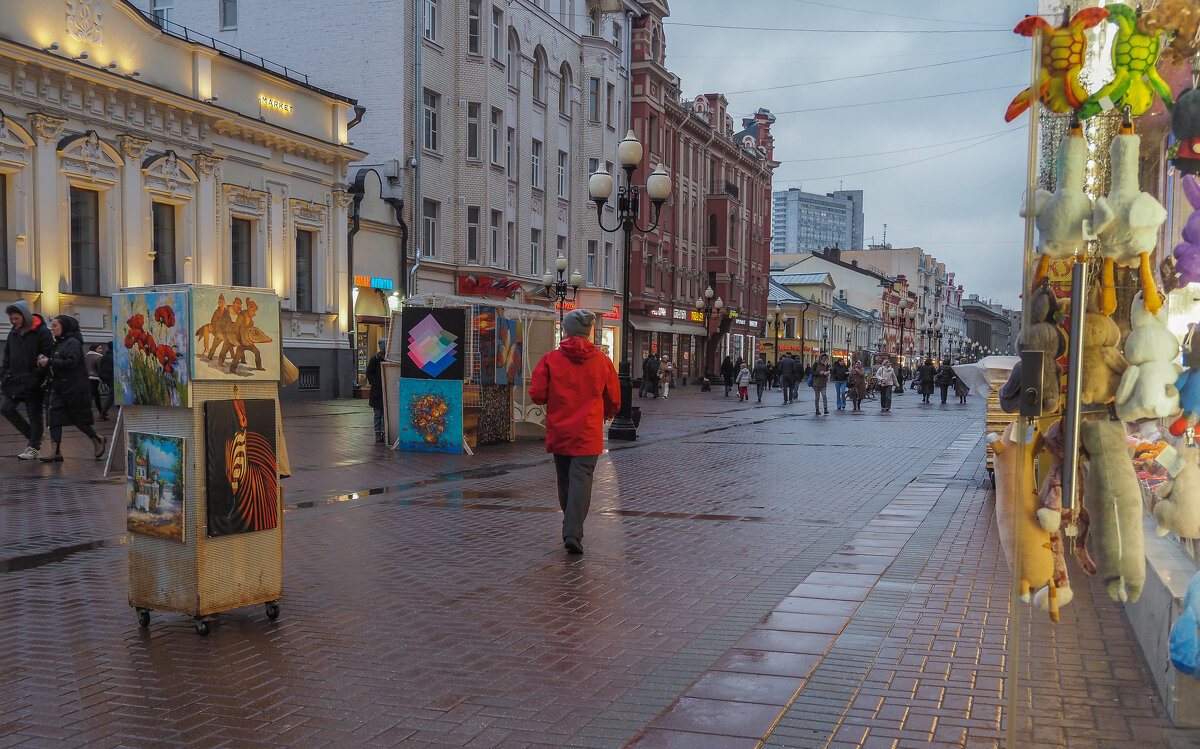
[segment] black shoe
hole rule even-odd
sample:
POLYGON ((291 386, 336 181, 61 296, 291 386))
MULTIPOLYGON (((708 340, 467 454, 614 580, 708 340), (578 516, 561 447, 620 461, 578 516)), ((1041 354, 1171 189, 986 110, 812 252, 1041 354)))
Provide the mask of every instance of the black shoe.
POLYGON ((824 410, 824 414, 827 415, 829 414, 828 409, 824 410))
POLYGON ((569 554, 582 554, 584 550, 580 541, 573 537, 566 537, 564 540, 564 547, 569 554))

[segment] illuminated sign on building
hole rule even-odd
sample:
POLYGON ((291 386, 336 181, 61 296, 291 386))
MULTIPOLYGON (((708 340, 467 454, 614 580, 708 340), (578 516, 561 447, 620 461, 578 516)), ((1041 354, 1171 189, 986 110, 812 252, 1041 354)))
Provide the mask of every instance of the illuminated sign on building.
POLYGON ((702 312, 696 311, 692 310, 694 311, 690 311, 690 319, 695 322, 704 322, 704 316, 702 312))
POLYGON ((683 320, 687 319, 687 311, 682 309, 673 309, 673 315, 674 319, 678 319, 683 320))
POLYGON ((603 318, 608 319, 621 319, 621 312, 620 305, 616 305, 614 304, 611 311, 603 314, 603 318))
POLYGON ((648 310, 648 314, 658 317, 667 317, 667 311, 665 307, 659 307, 648 310))
POLYGON ((293 106, 268 96, 264 94, 259 96, 260 105, 270 108, 285 114, 291 114, 293 111, 293 106))
POLYGON ((394 282, 390 279, 364 276, 360 275, 354 275, 354 281, 356 286, 373 288, 387 290, 392 290, 394 287, 394 282))

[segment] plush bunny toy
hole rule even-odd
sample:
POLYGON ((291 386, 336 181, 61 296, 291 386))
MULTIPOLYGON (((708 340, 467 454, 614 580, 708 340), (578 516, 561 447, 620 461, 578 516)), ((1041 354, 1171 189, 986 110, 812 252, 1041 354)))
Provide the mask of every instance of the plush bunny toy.
POLYGON ((1200 281, 1200 184, 1192 174, 1186 174, 1182 180, 1183 191, 1193 209, 1182 231, 1182 241, 1173 248, 1172 254, 1175 260, 1175 268, 1179 276, 1179 284, 1183 285, 1200 281))
POLYGON ((1168 418, 1179 411, 1179 394, 1175 384, 1181 370, 1174 360, 1180 350, 1177 338, 1167 327, 1165 310, 1152 315, 1142 304, 1142 297, 1138 293, 1131 306, 1131 318, 1132 330, 1125 342, 1125 357, 1131 366, 1124 373, 1116 393, 1116 411, 1118 418, 1126 422, 1154 418, 1168 418))

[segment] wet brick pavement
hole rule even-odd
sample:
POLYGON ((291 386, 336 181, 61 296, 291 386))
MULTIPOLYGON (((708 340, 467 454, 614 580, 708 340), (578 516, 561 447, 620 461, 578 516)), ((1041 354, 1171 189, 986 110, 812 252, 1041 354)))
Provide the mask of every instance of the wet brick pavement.
MULTIPOLYGON (((982 462, 982 403, 922 406, 910 393, 896 399, 893 413, 811 415, 805 402, 784 408, 776 391, 759 407, 684 388, 667 400, 645 401, 640 441, 616 446, 599 463, 584 557, 564 555, 551 469, 538 442, 520 442, 465 456, 390 453, 371 443, 370 412, 361 401, 283 404, 294 475, 286 481, 284 598, 281 618, 272 624, 258 607, 224 612, 209 638, 197 637, 188 618, 156 612, 149 628, 139 628, 128 604, 121 480, 102 478, 81 436, 68 438, 64 465, 21 464, 12 457, 22 446, 5 431, 0 439, 0 747, 201 745, 702 747, 1001 746, 1008 732, 1006 677, 1009 575, 999 555, 982 462)), ((1092 581, 1075 572, 1076 599, 1056 625, 1022 610, 1018 737, 1028 747, 1194 746, 1200 734, 1171 729, 1119 608, 1092 581)))

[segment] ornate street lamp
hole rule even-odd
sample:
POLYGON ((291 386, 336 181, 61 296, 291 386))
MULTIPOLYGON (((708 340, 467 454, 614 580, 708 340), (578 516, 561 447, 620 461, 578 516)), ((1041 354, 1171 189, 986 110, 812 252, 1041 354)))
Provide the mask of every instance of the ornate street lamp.
MULTIPOLYGON (((852 341, 853 337, 850 331, 847 331, 846 338, 846 360, 852 360, 853 358, 851 353, 851 349, 852 341)), ((857 331, 857 322, 854 327, 857 331)))
POLYGON ((629 317, 630 292, 629 283, 633 229, 649 234, 658 228, 662 207, 670 195, 672 188, 670 177, 661 164, 647 177, 645 191, 653 206, 653 222, 647 227, 638 224, 642 205, 640 185, 633 184, 633 175, 642 158, 643 147, 630 129, 618 147, 618 160, 625 175, 624 183, 618 186, 617 226, 610 228, 603 225, 603 208, 613 191, 613 179, 610 174, 597 170, 589 179, 589 196, 596 205, 598 224, 603 231, 611 233, 619 231, 623 232, 622 337, 621 343, 622 353, 619 374, 621 393, 621 407, 609 430, 609 439, 636 440, 637 434, 632 418, 631 377, 632 338, 629 317))
MULTIPOLYGON (((708 321, 714 310, 719 317, 724 307, 724 302, 719 296, 713 301, 714 291, 712 287, 708 286, 703 293, 703 298, 697 298, 694 303, 695 309, 703 314, 703 323, 706 335, 701 359, 702 365, 706 372, 712 372, 708 359, 709 340, 710 334, 708 321)), ((702 384, 701 391, 706 392, 711 390, 710 384, 707 377, 702 377, 702 384)))
POLYGON ((801 368, 806 367, 805 354, 806 332, 806 322, 807 310, 812 302, 805 301, 800 304, 802 311, 800 318, 800 336, 801 344, 800 348, 801 354, 801 368))
POLYGON ((583 283, 583 279, 578 270, 570 274, 569 281, 566 277, 568 262, 560 253, 555 259, 555 271, 547 270, 542 279, 548 299, 555 302, 559 320, 558 331, 558 337, 561 342, 565 302, 576 302, 578 290, 583 283), (570 294, 568 299, 568 286, 570 290, 570 294))
POLYGON ((784 323, 784 318, 781 303, 777 302, 773 311, 768 313, 768 324, 773 328, 774 336, 774 363, 777 367, 779 359, 778 349, 780 329, 784 323))

